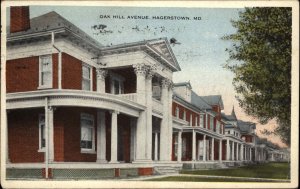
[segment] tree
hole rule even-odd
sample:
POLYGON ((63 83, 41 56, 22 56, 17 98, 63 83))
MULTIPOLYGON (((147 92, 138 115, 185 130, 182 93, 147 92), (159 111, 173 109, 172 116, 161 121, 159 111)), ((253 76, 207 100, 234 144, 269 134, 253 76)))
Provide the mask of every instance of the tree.
POLYGON ((233 85, 238 95, 236 97, 240 105, 248 115, 256 117, 260 123, 265 124, 270 120, 275 119, 278 125, 272 133, 279 136, 285 144, 290 145, 291 119, 291 55, 292 9, 288 7, 256 7, 252 8, 245 8, 245 10, 239 13, 239 19, 236 21, 231 21, 233 26, 238 30, 235 34, 224 36, 223 40, 231 40, 232 46, 226 50, 229 54, 229 59, 224 67, 234 72, 233 85))

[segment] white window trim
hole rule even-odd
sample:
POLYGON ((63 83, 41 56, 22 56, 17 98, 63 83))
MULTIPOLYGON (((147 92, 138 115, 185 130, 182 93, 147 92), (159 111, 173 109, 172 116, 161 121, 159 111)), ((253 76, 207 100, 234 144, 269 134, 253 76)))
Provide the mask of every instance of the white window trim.
MULTIPOLYGON (((88 91, 93 91, 93 67, 86 63, 82 62, 82 69, 84 67, 88 67, 89 68, 90 76, 89 81, 90 79, 90 90, 88 91)), ((83 80, 83 79, 87 79, 89 78, 84 78, 83 76, 83 71, 82 74, 82 82, 83 80)), ((83 89, 83 86, 82 87, 83 89)))
POLYGON ((199 118, 200 118, 200 127, 203 128, 204 128, 204 115, 202 113, 199 118), (201 125, 201 123, 202 123, 202 124, 201 125))
POLYGON ((39 56, 39 84, 38 89, 43 89, 52 88, 53 86, 53 63, 52 54, 47 54, 47 55, 43 55, 39 56), (46 85, 42 85, 42 61, 41 61, 43 57, 47 57, 48 55, 51 58, 51 75, 50 84, 46 85))
POLYGON ((44 116, 44 121, 45 119, 44 126, 44 132, 45 134, 46 125, 45 114, 39 114, 39 126, 38 124, 39 130, 39 147, 38 152, 45 152, 46 147, 42 147, 41 134, 41 125, 42 125, 41 121, 41 117, 44 116))
POLYGON ((82 126, 81 123, 81 119, 90 119, 88 120, 92 121, 93 125, 90 127, 88 128, 92 128, 92 149, 81 148, 81 147, 80 145, 81 153, 90 153, 94 154, 96 153, 95 146, 95 123, 94 116, 90 114, 85 113, 81 113, 80 118, 80 144, 81 142, 81 130, 82 126))
POLYGON ((176 118, 179 118, 179 107, 176 107, 175 112, 176 118))

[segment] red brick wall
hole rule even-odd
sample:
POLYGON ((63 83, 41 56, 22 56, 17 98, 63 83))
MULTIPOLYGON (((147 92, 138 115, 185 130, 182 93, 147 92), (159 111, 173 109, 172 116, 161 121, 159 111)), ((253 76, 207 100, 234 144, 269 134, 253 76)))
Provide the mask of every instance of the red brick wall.
POLYGON ((140 176, 153 175, 153 168, 138 168, 138 173, 140 176))
POLYGON ((120 141, 122 137, 122 141, 117 145, 123 145, 123 150, 122 152, 120 151, 117 153, 123 153, 123 159, 119 159, 119 161, 131 162, 130 161, 130 121, 129 117, 122 114, 119 114, 118 117, 118 132, 123 136, 119 138, 120 141))
MULTIPOLYGON (((16 92, 33 91, 38 90, 39 84, 39 56, 34 56, 36 57, 30 57, 11 60, 7 61, 6 73, 7 85, 7 92, 9 93, 16 92)), ((58 54, 56 53, 57 54, 52 54, 52 61, 53 65, 52 69, 53 73, 53 88, 58 88, 58 54)))
POLYGON ((226 149, 227 151, 226 146, 226 141, 222 141, 222 160, 226 160, 226 149))
POLYGON ((81 90, 82 88, 82 62, 79 60, 65 53, 62 53, 62 88, 65 89, 74 89, 81 90))
POLYGON ((58 53, 54 53, 56 54, 52 54, 52 58, 53 70, 53 78, 52 82, 53 82, 52 84, 54 85, 52 85, 54 89, 57 89, 58 87, 58 53))
MULTIPOLYGON (((64 145, 63 149, 64 155, 64 161, 67 162, 95 162, 96 160, 96 154, 81 153, 80 142, 81 138, 80 134, 81 132, 80 121, 80 117, 81 113, 85 113, 92 114, 94 117, 95 135, 94 134, 95 140, 95 149, 97 149, 96 144, 97 146, 97 140, 96 136, 97 130, 97 117, 96 110, 91 108, 80 108, 69 107, 65 108, 59 108, 55 110, 54 117, 61 118, 62 118, 64 134, 64 145)), ((57 158, 61 158, 58 155, 57 158)), ((59 146, 58 144, 55 146, 59 146)))
POLYGON ((29 8, 29 6, 14 6, 10 8, 10 32, 12 33, 21 31, 25 31, 29 29, 30 29, 29 8))
POLYGON ((186 121, 190 122, 190 116, 192 113, 192 124, 194 127, 196 123, 195 121, 195 117, 197 117, 198 121, 198 125, 200 124, 199 120, 199 116, 196 112, 189 110, 191 109, 186 108, 183 106, 173 101, 172 104, 172 115, 176 117, 176 109, 178 106, 179 110, 179 118, 182 119, 183 119, 184 111, 185 109, 186 113, 186 121))
POLYGON ((9 156, 11 163, 37 162, 44 162, 44 153, 38 152, 39 148, 39 114, 45 113, 43 109, 31 109, 29 110, 13 110, 8 113, 8 138, 9 156))
POLYGON ((7 93, 18 92, 28 91, 32 91, 37 90, 39 83, 39 57, 35 56, 37 57, 31 57, 12 60, 7 61, 6 68, 7 93))
POLYGON ((218 160, 219 158, 219 141, 214 140, 214 160, 218 160))

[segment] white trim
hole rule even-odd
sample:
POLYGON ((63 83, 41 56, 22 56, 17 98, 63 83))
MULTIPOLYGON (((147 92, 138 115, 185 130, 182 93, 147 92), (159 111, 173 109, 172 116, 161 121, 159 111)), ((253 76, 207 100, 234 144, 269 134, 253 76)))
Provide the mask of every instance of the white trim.
POLYGON ((83 82, 84 80, 88 81, 89 80, 90 89, 85 91, 93 91, 93 67, 88 64, 84 62, 82 62, 82 73, 81 78, 82 90, 84 90, 83 87, 83 82), (83 69, 84 67, 88 69, 89 69, 89 78, 85 78, 83 73, 83 69))
MULTIPOLYGON (((85 113, 81 113, 80 118, 80 136, 83 134, 82 133, 81 129, 84 127, 91 129, 92 129, 92 146, 91 150, 90 148, 82 148, 80 145, 81 152, 82 153, 94 153, 94 154, 96 153, 95 148, 95 123, 94 116, 90 114, 85 113), (83 126, 81 123, 82 119, 85 119, 92 122, 92 126, 83 126)), ((81 142, 81 136, 80 139, 81 142)), ((80 142, 80 144, 82 143, 80 142)))
POLYGON ((42 147, 42 143, 41 138, 42 137, 41 134, 41 125, 44 124, 44 132, 45 144, 46 146, 46 138, 45 131, 46 127, 45 129, 46 125, 46 117, 44 113, 40 114, 39 115, 39 125, 38 123, 39 131, 39 147, 38 152, 45 152, 46 148, 44 147, 42 147), (41 122, 42 117, 44 117, 44 123, 41 122))
POLYGON ((53 61, 52 54, 49 54, 45 55, 39 56, 39 84, 38 89, 43 89, 52 88, 53 86, 53 61), (49 84, 46 84, 42 85, 42 59, 45 57, 50 57, 51 62, 50 73, 50 79, 49 84))

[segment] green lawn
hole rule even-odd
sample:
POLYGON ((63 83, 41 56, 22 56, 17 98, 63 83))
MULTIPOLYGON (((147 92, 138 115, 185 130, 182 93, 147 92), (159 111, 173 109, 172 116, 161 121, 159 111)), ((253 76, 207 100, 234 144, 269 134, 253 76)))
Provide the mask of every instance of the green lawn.
POLYGON ((248 177, 261 178, 282 179, 289 179, 290 177, 290 168, 288 163, 266 163, 268 164, 253 165, 236 168, 225 169, 205 170, 195 170, 197 171, 190 170, 184 170, 179 173, 183 174, 206 175, 224 176, 243 177, 248 177))
POLYGON ((168 177, 158 178, 152 179, 148 179, 145 181, 173 181, 190 182, 244 182, 242 183, 251 182, 273 182, 273 181, 255 180, 245 180, 241 179, 227 178, 201 178, 197 177, 179 176, 170 176, 168 177))

